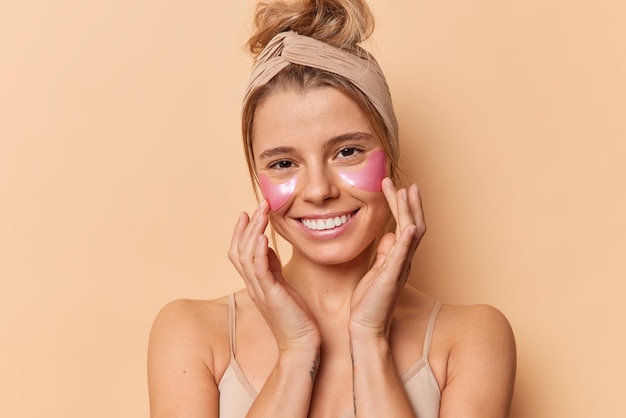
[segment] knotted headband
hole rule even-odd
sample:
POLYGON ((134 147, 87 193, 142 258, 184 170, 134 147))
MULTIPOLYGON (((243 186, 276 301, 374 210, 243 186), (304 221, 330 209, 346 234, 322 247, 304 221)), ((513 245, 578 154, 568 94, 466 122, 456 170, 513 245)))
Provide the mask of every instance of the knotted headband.
POLYGON ((293 31, 286 31, 278 34, 270 41, 256 59, 249 80, 243 101, 244 105, 255 90, 269 82, 283 69, 291 64, 295 64, 320 69, 340 76, 348 80, 365 94, 381 116, 389 134, 390 150, 394 159, 398 159, 398 127, 388 86, 379 65, 368 52, 362 57, 306 36, 299 35, 293 31))

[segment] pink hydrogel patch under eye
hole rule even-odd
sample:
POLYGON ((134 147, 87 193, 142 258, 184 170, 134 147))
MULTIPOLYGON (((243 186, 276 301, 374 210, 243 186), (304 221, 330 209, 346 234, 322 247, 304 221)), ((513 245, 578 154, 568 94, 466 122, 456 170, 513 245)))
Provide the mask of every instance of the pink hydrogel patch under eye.
POLYGON ((387 175, 387 159, 385 153, 381 150, 374 150, 368 157, 363 168, 359 170, 350 172, 344 171, 340 171, 338 174, 347 184, 365 191, 374 192, 378 192, 382 190, 382 181, 387 175))
POLYGON ((291 197, 295 190, 297 182, 297 176, 294 175, 289 181, 283 183, 277 184, 272 183, 268 176, 264 174, 259 174, 259 184, 263 197, 268 201, 271 211, 275 211, 281 208, 291 197))

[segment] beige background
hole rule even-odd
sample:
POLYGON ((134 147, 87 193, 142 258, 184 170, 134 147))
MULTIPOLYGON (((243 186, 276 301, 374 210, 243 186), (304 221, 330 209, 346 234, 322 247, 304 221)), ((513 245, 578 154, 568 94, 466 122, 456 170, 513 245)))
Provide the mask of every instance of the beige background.
MULTIPOLYGON (((240 210, 255 207, 239 142, 239 103, 250 63, 241 48, 249 29, 252 0, 167 2, 115 0, 96 2, 42 1, 2 2, 0 19, 0 417, 148 417, 144 356, 151 322, 161 305, 176 297, 213 298, 242 286, 225 256, 232 228, 240 210)), ((430 229, 417 258, 413 282, 450 303, 491 303, 507 314, 515 330, 519 349, 519 371, 514 407, 514 418, 626 417, 624 402, 626 232, 624 188, 626 147, 626 3, 616 0, 502 2, 497 0, 427 2, 372 0, 378 30, 370 45, 388 75, 402 129, 404 160, 410 176, 422 186, 430 229)))

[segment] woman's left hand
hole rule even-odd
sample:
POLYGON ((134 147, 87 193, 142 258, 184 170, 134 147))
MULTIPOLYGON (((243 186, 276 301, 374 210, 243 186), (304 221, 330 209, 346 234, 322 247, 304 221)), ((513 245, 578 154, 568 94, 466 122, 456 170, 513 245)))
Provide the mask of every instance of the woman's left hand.
POLYGON ((374 264, 356 287, 352 297, 349 329, 351 338, 388 338, 394 310, 397 300, 407 280, 410 271, 412 258, 419 243, 426 230, 421 200, 417 186, 413 184, 407 189, 396 189, 391 180, 387 177, 383 182, 383 192, 396 222, 396 233, 385 233, 379 243, 374 264))

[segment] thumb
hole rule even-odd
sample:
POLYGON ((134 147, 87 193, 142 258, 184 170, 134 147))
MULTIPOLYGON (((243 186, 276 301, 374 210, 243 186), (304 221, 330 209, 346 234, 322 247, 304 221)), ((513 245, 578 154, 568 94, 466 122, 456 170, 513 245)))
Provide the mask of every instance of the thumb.
POLYGON ((384 261, 387 255, 395 243, 396 239, 394 234, 389 232, 384 234, 381 238, 377 247, 376 256, 375 263, 374 261, 373 267, 377 267, 381 265, 384 261))
POLYGON ((282 271, 282 266, 275 251, 270 247, 267 254, 268 260, 268 267, 270 271, 276 280, 280 282, 284 282, 282 271))

